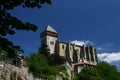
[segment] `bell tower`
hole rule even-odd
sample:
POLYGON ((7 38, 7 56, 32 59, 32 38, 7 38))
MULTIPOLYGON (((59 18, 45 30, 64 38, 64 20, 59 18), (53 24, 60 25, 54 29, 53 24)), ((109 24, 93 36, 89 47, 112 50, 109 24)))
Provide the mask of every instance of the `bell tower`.
POLYGON ((41 31, 40 38, 41 36, 41 45, 44 44, 46 44, 50 50, 50 54, 54 54, 56 41, 57 41, 58 34, 49 24, 42 33, 41 31))

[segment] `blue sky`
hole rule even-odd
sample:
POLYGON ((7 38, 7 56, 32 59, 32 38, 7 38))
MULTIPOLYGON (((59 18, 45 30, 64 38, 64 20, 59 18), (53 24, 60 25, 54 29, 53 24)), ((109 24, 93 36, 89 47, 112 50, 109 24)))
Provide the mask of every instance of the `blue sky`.
MULTIPOLYGON (((91 42, 92 42, 95 47, 96 47, 97 51, 98 54, 102 54, 105 56, 102 56, 102 60, 105 60, 109 55, 104 55, 105 53, 109 54, 113 54, 113 53, 119 58, 116 60, 112 59, 114 60, 111 62, 109 62, 110 60, 108 59, 108 62, 113 64, 118 65, 116 66, 120 67, 120 59, 118 55, 119 55, 120 51, 120 39, 119 35, 120 27, 120 0, 74 0, 76 1, 70 0, 52 0, 52 5, 46 5, 46 4, 40 9, 34 8, 36 9, 24 9, 20 7, 18 7, 11 11, 9 12, 14 16, 15 16, 25 22, 30 22, 38 26, 38 28, 37 32, 33 32, 29 31, 30 32, 22 31, 17 31, 15 35, 11 36, 7 36, 7 38, 11 40, 17 45, 21 45, 21 46, 25 51, 25 55, 29 54, 29 52, 36 52, 38 49, 40 45, 40 33, 47 25, 51 25, 58 33, 59 38, 61 41, 68 42, 76 41, 85 43, 86 41, 91 42)), ((113 56, 109 58, 116 58, 113 56)))

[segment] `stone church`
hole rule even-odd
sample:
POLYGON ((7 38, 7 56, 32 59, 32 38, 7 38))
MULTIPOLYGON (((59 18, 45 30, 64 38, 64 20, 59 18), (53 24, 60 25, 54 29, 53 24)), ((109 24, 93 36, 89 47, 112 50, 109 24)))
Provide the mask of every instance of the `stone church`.
POLYGON ((74 44, 73 44, 69 42, 62 42, 58 40, 58 35, 57 31, 53 29, 49 24, 45 29, 45 30, 42 31, 40 35, 41 39, 41 44, 43 44, 43 43, 47 45, 50 50, 50 54, 58 55, 59 56, 63 59, 63 64, 61 65, 65 65, 65 66, 70 77, 72 77, 73 76, 75 72, 79 73, 83 67, 87 67, 90 66, 92 67, 97 66, 97 58, 96 49, 92 46, 81 46, 74 44))

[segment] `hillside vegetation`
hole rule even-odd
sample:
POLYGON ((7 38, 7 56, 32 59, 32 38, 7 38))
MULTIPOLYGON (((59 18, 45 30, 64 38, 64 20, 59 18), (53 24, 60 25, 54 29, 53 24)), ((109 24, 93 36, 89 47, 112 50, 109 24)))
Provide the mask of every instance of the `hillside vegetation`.
POLYGON ((100 64, 99 62, 97 67, 86 67, 83 69, 82 70, 79 74, 75 74, 75 78, 74 76, 73 80, 120 80, 120 72, 118 71, 116 66, 111 65, 105 62, 100 62, 100 64))
MULTIPOLYGON (((49 49, 48 49, 46 45, 43 45, 39 50, 39 51, 35 53, 31 53, 30 55, 26 57, 26 59, 28 66, 29 70, 35 77, 40 78, 51 80, 56 80, 56 75, 62 73, 62 76, 64 80, 68 80, 68 75, 66 70, 64 66, 62 64, 61 66, 55 63, 58 63, 59 59, 59 57, 54 55, 50 55, 49 49)), ((108 64, 107 62, 99 62, 97 66, 95 67, 86 67, 83 69, 82 69, 80 73, 75 73, 74 78, 73 76, 72 80, 120 80, 120 72, 118 71, 116 66, 108 64)), ((0 53, 0 57, 4 62, 8 58, 7 54, 1 55, 0 53)))
POLYGON ((60 73, 61 71, 63 73, 62 77, 67 80, 68 80, 68 75, 66 70, 64 66, 60 65, 62 66, 58 65, 56 65, 54 64, 57 59, 56 60, 57 56, 53 55, 50 55, 49 50, 46 45, 43 45, 39 50, 39 52, 30 54, 26 59, 28 64, 29 69, 30 73, 31 71, 35 77, 46 79, 51 80, 56 80, 56 75, 60 73))
MULTIPOLYGON (((60 73, 58 72, 63 72, 65 74, 64 79, 65 80, 65 79, 68 80, 68 75, 66 70, 64 66, 61 66, 55 65, 57 60, 58 60, 56 56, 54 55, 50 55, 49 50, 46 45, 43 45, 39 50, 39 52, 38 53, 34 53, 30 54, 27 58, 28 66, 29 66, 29 70, 37 77, 47 78, 47 79, 51 80, 55 80, 56 74, 60 73)), ((120 73, 117 69, 117 67, 109 64, 105 62, 99 62, 97 66, 98 67, 86 67, 83 69, 82 70, 80 73, 76 73, 72 79, 73 80, 120 80, 120 73)))

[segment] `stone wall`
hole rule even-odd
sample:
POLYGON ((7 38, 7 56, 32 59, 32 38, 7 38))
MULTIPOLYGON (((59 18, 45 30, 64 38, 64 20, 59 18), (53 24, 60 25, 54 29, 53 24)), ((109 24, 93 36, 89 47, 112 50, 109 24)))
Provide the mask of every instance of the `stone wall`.
POLYGON ((9 64, 6 63, 6 65, 3 61, 1 65, 0 63, 0 80, 42 80, 44 79, 39 79, 34 77, 30 72, 29 74, 28 68, 24 67, 22 67, 20 68, 13 65, 9 64))

